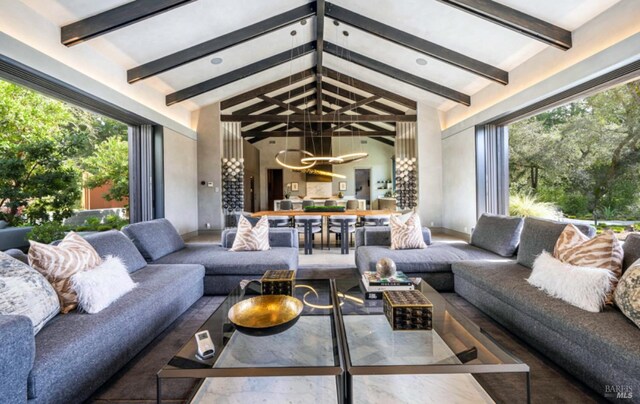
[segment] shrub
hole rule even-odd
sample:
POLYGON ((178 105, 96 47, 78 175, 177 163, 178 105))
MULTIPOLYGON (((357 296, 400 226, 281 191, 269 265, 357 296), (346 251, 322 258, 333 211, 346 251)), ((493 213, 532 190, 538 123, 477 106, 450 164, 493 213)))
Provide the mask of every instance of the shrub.
POLYGON ((54 221, 49 222, 44 222, 35 226, 27 235, 27 239, 47 244, 57 240, 63 239, 68 228, 60 222, 54 221))
POLYGON ((124 219, 117 215, 107 215, 104 220, 104 224, 110 226, 112 230, 113 229, 120 229, 129 223, 128 219, 124 219))
POLYGON ((97 227, 97 231, 101 232, 106 231, 112 230, 114 228, 109 225, 104 225, 104 224, 97 227))
POLYGON ((528 217, 529 216, 556 219, 558 215, 558 212, 555 206, 551 203, 538 201, 534 195, 528 194, 515 194, 510 195, 509 208, 509 214, 512 216, 528 217))

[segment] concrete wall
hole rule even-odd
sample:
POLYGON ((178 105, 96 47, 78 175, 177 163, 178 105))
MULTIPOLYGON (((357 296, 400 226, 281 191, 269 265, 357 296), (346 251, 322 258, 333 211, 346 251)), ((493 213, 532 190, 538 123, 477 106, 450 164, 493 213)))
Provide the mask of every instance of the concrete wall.
POLYGON ((475 150, 475 128, 469 128, 456 135, 443 139, 442 144, 443 176, 443 227, 459 232, 469 234, 476 221, 476 183, 475 150))
POLYGON ((198 110, 192 114, 192 126, 196 128, 198 137, 197 160, 197 193, 198 203, 197 208, 198 230, 219 229, 224 228, 224 219, 222 209, 221 186, 221 171, 222 143, 219 102, 198 110), (207 186, 209 182, 213 183, 212 187, 207 186), (205 181, 205 185, 200 185, 201 181, 205 181))
POLYGON ((197 231, 198 227, 197 211, 198 207, 197 161, 198 157, 198 145, 196 141, 165 127, 164 132, 164 163, 165 195, 165 216, 178 230, 181 235, 197 231))
MULTIPOLYGON (((293 172, 292 170, 284 168, 275 162, 275 156, 280 150, 287 149, 301 149, 301 138, 271 138, 259 142, 255 144, 256 148, 260 151, 260 210, 272 210, 273 206, 268 207, 267 176, 267 169, 283 169, 283 185, 293 182, 298 182, 299 188, 298 192, 291 192, 292 195, 304 195, 306 190, 305 174, 293 172)), ((298 157, 294 154, 291 154, 292 157, 298 157)), ((290 163, 293 164, 292 160, 290 163)))
POLYGON ((244 174, 245 183, 244 190, 245 191, 244 206, 244 211, 251 211, 250 186, 250 177, 254 177, 254 202, 256 210, 260 209, 260 183, 261 185, 260 176, 260 151, 255 147, 246 141, 243 141, 244 174))
POLYGON ((442 153, 440 122, 440 117, 437 110, 426 105, 422 102, 418 102, 417 113, 417 147, 418 169, 418 207, 421 220, 423 225, 431 227, 442 227, 442 196, 443 192, 442 165, 443 158, 442 153))

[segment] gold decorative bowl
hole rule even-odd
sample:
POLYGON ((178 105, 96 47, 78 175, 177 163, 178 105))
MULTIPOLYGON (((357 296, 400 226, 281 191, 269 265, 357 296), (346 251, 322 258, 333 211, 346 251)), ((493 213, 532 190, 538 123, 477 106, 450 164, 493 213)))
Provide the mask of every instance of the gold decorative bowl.
POLYGON ((255 336, 264 336, 273 335, 285 331, 294 325, 298 320, 303 309, 303 304, 299 299, 285 295, 261 295, 237 303, 229 310, 228 315, 229 320, 233 323, 237 330, 245 334, 255 336))

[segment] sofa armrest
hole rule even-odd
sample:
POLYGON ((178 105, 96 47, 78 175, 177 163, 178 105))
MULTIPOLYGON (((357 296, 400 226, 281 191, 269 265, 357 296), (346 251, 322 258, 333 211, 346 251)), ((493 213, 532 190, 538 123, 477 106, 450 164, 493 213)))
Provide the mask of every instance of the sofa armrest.
MULTIPOLYGON (((297 229, 289 228, 271 228, 269 231, 269 242, 271 247, 280 247, 299 248, 298 234, 297 229)), ((236 227, 229 229, 225 229, 222 234, 221 239, 221 246, 225 248, 231 248, 233 245, 237 231, 236 227)))
POLYGON ((33 333, 33 327, 30 319, 24 316, 12 315, 0 315, 0 356, 0 396, 3 402, 12 403, 27 403, 27 382, 29 374, 33 366, 35 355, 35 339, 33 333))
MULTIPOLYGON (((366 226, 357 230, 355 239, 356 247, 363 246, 391 246, 391 234, 389 226, 366 226)), ((423 226, 422 231, 424 242, 428 245, 432 244, 431 232, 429 228, 423 226)))

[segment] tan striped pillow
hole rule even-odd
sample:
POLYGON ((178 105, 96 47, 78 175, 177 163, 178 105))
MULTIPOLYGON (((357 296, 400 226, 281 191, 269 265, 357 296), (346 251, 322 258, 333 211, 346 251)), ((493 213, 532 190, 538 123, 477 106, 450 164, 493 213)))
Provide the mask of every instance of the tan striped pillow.
POLYGON ((244 216, 240 215, 237 231, 232 248, 229 250, 234 252, 243 251, 265 251, 270 249, 269 238, 269 226, 268 217, 264 216, 252 227, 251 223, 244 216))
POLYGON ((416 213, 412 213, 408 219, 404 223, 401 218, 392 215, 390 218, 391 249, 397 250, 404 249, 421 249, 428 248, 424 241, 420 219, 416 213))
POLYGON ((591 239, 585 235, 576 227, 572 224, 568 224, 565 228, 556 243, 554 250, 554 256, 561 261, 572 265, 586 267, 600 268, 607 269, 613 272, 617 278, 620 278, 622 271, 623 251, 622 246, 613 232, 609 230, 591 239))
POLYGON ((76 233, 71 232, 56 246, 30 241, 29 258, 30 265, 44 275, 56 291, 60 300, 61 312, 66 313, 77 308, 78 300, 76 293, 71 286, 70 278, 76 273, 93 268, 101 264, 102 260, 99 255, 89 243, 76 233))

